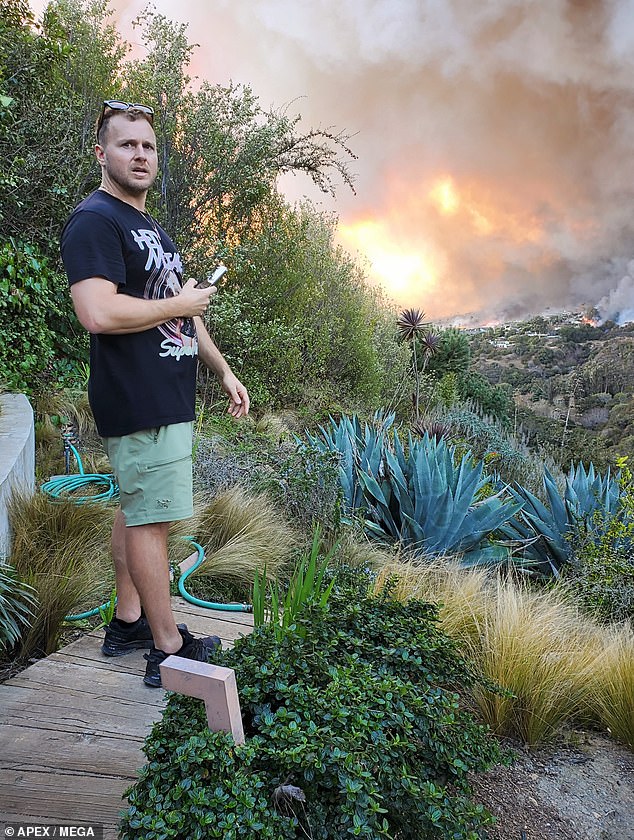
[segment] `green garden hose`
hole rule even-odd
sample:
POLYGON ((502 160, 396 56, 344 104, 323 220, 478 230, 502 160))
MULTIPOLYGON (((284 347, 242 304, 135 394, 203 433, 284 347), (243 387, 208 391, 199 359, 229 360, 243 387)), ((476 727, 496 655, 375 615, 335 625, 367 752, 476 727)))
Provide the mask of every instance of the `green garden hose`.
MULTIPOLYGON (((251 613, 253 609, 252 605, 243 603, 233 603, 227 604, 207 601, 198 598, 187 591, 185 587, 185 581, 200 565, 204 559, 204 548, 191 537, 183 537, 188 540, 197 551, 198 556, 194 564, 181 575, 178 581, 178 589, 183 599, 197 606, 205 608, 226 611, 251 613)), ((70 615, 65 617, 65 621, 77 621, 84 620, 99 614, 100 610, 106 609, 111 602, 106 602, 100 606, 76 615, 70 615)))
POLYGON ((77 461, 79 474, 58 476, 49 480, 41 486, 41 490, 55 500, 68 499, 77 504, 111 501, 117 500, 119 493, 118 486, 113 475, 99 474, 86 474, 78 451, 71 443, 65 441, 65 446, 70 447, 77 461), (75 495, 78 491, 95 484, 106 487, 101 493, 79 496, 75 495))
POLYGON ((179 592, 185 600, 195 605, 210 609, 238 612, 253 612, 252 605, 241 603, 229 604, 225 604, 206 601, 198 598, 187 591, 184 584, 187 577, 193 573, 200 565, 204 559, 204 550, 202 546, 194 541, 193 537, 186 537, 191 543, 198 553, 198 557, 194 564, 181 575, 178 581, 178 586, 179 592))

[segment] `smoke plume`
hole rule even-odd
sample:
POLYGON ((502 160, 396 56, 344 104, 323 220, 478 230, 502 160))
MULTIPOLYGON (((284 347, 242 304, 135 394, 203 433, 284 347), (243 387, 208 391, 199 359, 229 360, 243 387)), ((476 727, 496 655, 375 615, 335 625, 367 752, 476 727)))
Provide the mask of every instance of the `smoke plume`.
MULTIPOLYGON (((478 318, 506 318, 596 304, 604 317, 633 317, 634 219, 634 12, 632 0, 416 0, 213 0, 155 0, 156 9, 172 19, 190 22, 189 38, 198 43, 193 72, 214 82, 248 82, 265 108, 288 106, 291 113, 301 112, 307 125, 330 126, 356 134, 351 144, 358 155, 356 196, 341 187, 335 207, 341 220, 341 242, 368 259, 368 270, 400 303, 422 307, 432 319, 478 313, 478 318)), ((143 7, 141 0, 114 3, 123 35, 131 37, 130 22, 143 7)), ((308 191, 308 183, 283 182, 292 197, 308 191)))

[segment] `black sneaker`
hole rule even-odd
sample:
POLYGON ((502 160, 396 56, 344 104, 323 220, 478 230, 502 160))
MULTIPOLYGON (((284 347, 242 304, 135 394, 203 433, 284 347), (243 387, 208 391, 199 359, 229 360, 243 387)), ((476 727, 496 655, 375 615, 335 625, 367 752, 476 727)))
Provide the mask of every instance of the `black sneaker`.
MULTIPOLYGON (((183 645, 174 655, 195 661, 208 662, 211 654, 221 647, 221 640, 216 636, 196 638, 189 632, 187 626, 179 623, 178 629, 183 639, 183 645)), ((146 671, 143 682, 150 687, 161 688, 161 679, 159 665, 170 655, 159 649, 152 647, 149 653, 143 655, 147 662, 146 671)))
POLYGON ((132 623, 124 622, 115 617, 111 621, 105 628, 105 637, 101 650, 104 655, 112 657, 124 655, 140 648, 151 648, 153 644, 152 632, 145 616, 141 615, 137 621, 132 623))

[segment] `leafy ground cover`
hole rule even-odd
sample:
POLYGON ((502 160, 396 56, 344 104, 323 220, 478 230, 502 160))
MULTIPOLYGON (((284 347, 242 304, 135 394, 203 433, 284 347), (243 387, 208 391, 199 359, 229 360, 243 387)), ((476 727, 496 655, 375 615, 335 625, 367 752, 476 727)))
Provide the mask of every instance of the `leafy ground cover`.
POLYGON ((145 747, 149 762, 129 796, 130 807, 123 821, 122 840, 179 837, 210 837, 331 838, 460 838, 476 840, 490 819, 485 810, 470 798, 469 772, 481 772, 504 757, 498 743, 465 709, 457 691, 468 691, 478 680, 458 656, 452 643, 437 627, 435 608, 421 602, 399 604, 388 593, 378 598, 365 594, 367 580, 361 575, 362 585, 339 585, 325 607, 312 606, 280 637, 269 624, 259 627, 216 661, 236 670, 247 739, 245 746, 235 747, 227 735, 208 733, 199 702, 171 696, 163 721, 156 725, 145 747))

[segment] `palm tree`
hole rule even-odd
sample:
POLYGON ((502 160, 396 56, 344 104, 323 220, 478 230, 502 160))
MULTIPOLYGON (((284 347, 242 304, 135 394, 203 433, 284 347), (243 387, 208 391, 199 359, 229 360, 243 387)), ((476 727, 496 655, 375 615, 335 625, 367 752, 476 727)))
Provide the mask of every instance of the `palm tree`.
POLYGON ((413 356, 413 363, 416 387, 414 399, 414 406, 416 421, 419 421, 420 381, 420 373, 424 373, 428 360, 437 350, 440 344, 440 336, 429 329, 429 324, 425 322, 425 313, 421 310, 413 308, 403 310, 399 315, 397 321, 397 327, 402 338, 412 342, 413 356), (419 338, 423 349, 423 358, 422 371, 419 371, 417 356, 417 342, 419 338))

